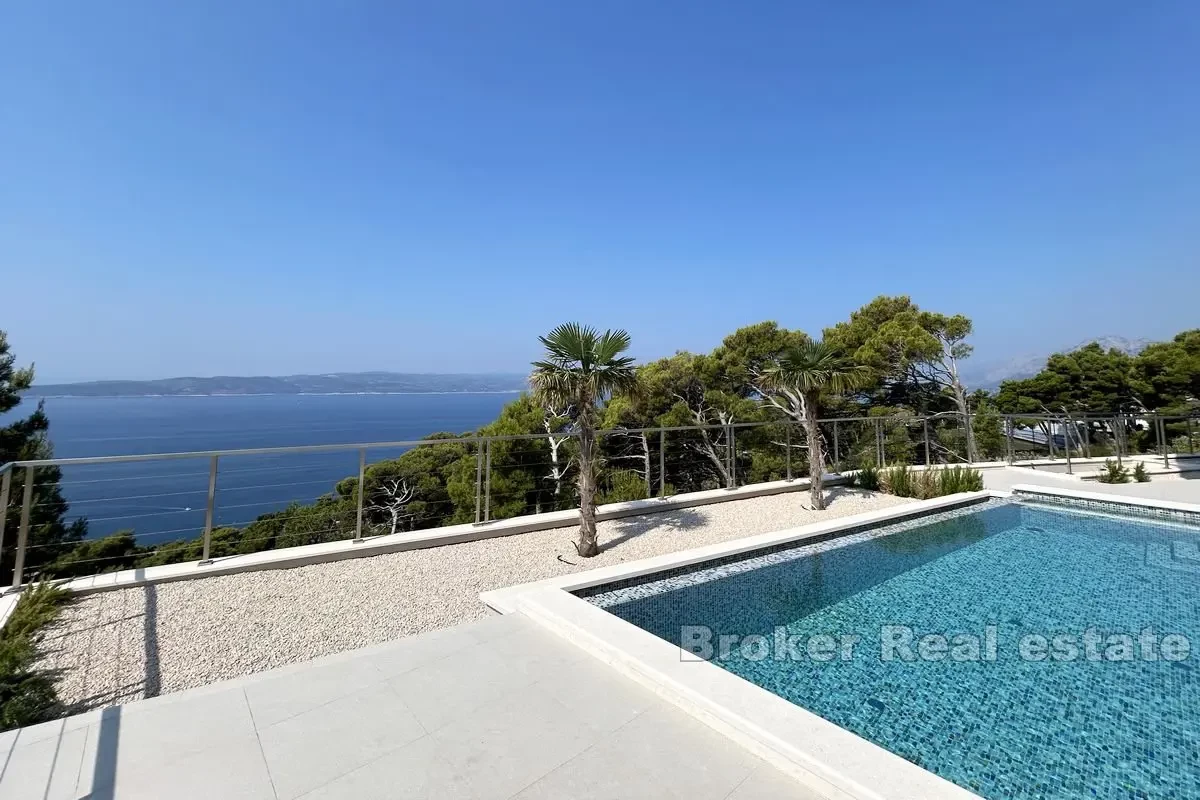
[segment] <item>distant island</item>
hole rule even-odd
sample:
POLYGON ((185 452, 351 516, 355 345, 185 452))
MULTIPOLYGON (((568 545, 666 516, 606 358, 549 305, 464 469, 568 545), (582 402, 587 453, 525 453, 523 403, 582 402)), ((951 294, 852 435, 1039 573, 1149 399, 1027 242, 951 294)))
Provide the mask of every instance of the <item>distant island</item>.
POLYGON ((24 394, 43 397, 197 396, 276 394, 360 394, 517 392, 527 388, 527 376, 518 374, 447 374, 371 372, 306 375, 240 377, 236 376, 184 377, 142 381, 128 380, 111 380, 74 383, 35 385, 24 394))

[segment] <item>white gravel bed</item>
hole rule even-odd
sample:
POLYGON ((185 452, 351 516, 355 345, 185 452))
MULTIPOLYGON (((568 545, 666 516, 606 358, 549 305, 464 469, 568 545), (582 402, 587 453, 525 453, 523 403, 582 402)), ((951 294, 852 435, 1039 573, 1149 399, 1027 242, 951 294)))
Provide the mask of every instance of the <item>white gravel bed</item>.
POLYGON ((59 696, 75 710, 114 704, 195 687, 325 655, 483 618, 487 614, 477 595, 484 591, 906 503, 910 500, 858 490, 834 489, 826 512, 807 511, 808 492, 790 493, 602 522, 598 529, 603 554, 591 559, 579 559, 572 545, 575 529, 563 528, 433 548, 287 569, 228 575, 88 595, 71 604, 45 636, 41 666, 60 670, 59 696))

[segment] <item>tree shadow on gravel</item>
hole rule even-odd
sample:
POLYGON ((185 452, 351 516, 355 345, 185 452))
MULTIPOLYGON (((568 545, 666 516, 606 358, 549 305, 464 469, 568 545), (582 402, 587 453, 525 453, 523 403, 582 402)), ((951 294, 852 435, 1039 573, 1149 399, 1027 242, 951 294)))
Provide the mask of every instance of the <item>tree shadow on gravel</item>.
MULTIPOLYGON (((825 496, 826 508, 830 507, 840 500, 845 499, 868 499, 883 493, 851 487, 838 486, 829 488, 825 490, 825 496)), ((808 501, 808 493, 804 492, 804 505, 807 509, 811 507, 808 501)))
POLYGON ((143 698, 157 697, 161 690, 161 677, 157 623, 158 615, 156 587, 151 583, 144 586, 145 598, 145 612, 143 620, 144 658, 145 676, 143 698))
POLYGON ((607 550, 644 534, 656 531, 685 531, 703 526, 707 520, 705 516, 691 509, 678 509, 624 518, 612 521, 618 532, 617 536, 601 542, 602 549, 607 550))
MULTIPOLYGON (((158 696, 161 692, 161 673, 159 652, 157 590, 153 584, 143 586, 145 609, 142 617, 143 658, 142 665, 143 673, 140 679, 117 685, 107 685, 96 692, 64 707, 63 715, 74 715, 98 708, 103 708, 158 696)), ((84 680, 86 685, 92 682, 91 673, 95 664, 104 663, 102 659, 89 659, 87 666, 76 668, 85 670, 84 680)), ((136 619, 135 614, 116 621, 121 622, 136 619)), ((105 681, 104 676, 96 675, 100 683, 105 681)))

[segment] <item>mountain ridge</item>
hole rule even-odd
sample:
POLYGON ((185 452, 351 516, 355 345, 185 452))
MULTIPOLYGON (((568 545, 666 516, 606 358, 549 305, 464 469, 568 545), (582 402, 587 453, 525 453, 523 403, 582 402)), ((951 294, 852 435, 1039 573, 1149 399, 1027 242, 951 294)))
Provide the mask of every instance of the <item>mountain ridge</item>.
POLYGON ((150 380, 111 380, 35 385, 24 394, 35 396, 59 397, 199 396, 267 394, 346 394, 516 392, 527 388, 527 376, 514 373, 405 373, 380 371, 271 376, 219 376, 203 377, 187 376, 150 380))
POLYGON ((1093 343, 1098 343, 1104 350, 1117 349, 1134 356, 1154 340, 1143 338, 1130 338, 1113 335, 1103 335, 1081 340, 1073 346, 1060 348, 1041 354, 1028 353, 1004 359, 972 363, 968 361, 962 365, 963 379, 971 389, 982 388, 990 391, 997 389, 1003 381, 1024 379, 1035 376, 1045 365, 1048 358, 1053 354, 1072 352, 1093 343))

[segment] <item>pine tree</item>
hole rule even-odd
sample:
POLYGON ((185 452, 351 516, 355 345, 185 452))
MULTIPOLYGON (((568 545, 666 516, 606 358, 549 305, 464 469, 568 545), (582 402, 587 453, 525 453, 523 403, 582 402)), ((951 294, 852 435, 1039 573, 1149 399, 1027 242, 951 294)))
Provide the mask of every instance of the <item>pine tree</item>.
MULTIPOLYGON (((87 523, 82 519, 66 522, 68 507, 60 489, 61 471, 56 467, 35 470, 24 578, 29 579, 42 567, 73 548, 87 534, 87 523)), ((40 401, 35 410, 28 416, 16 419, 0 428, 0 465, 14 461, 51 458, 52 450, 48 437, 49 421, 40 401)), ((6 333, 0 330, 0 416, 9 417, 22 401, 21 393, 31 387, 34 377, 33 367, 15 368, 15 355, 10 353, 6 333)), ((2 556, 0 560, 0 587, 11 583, 26 471, 19 468, 12 471, 2 556)))

